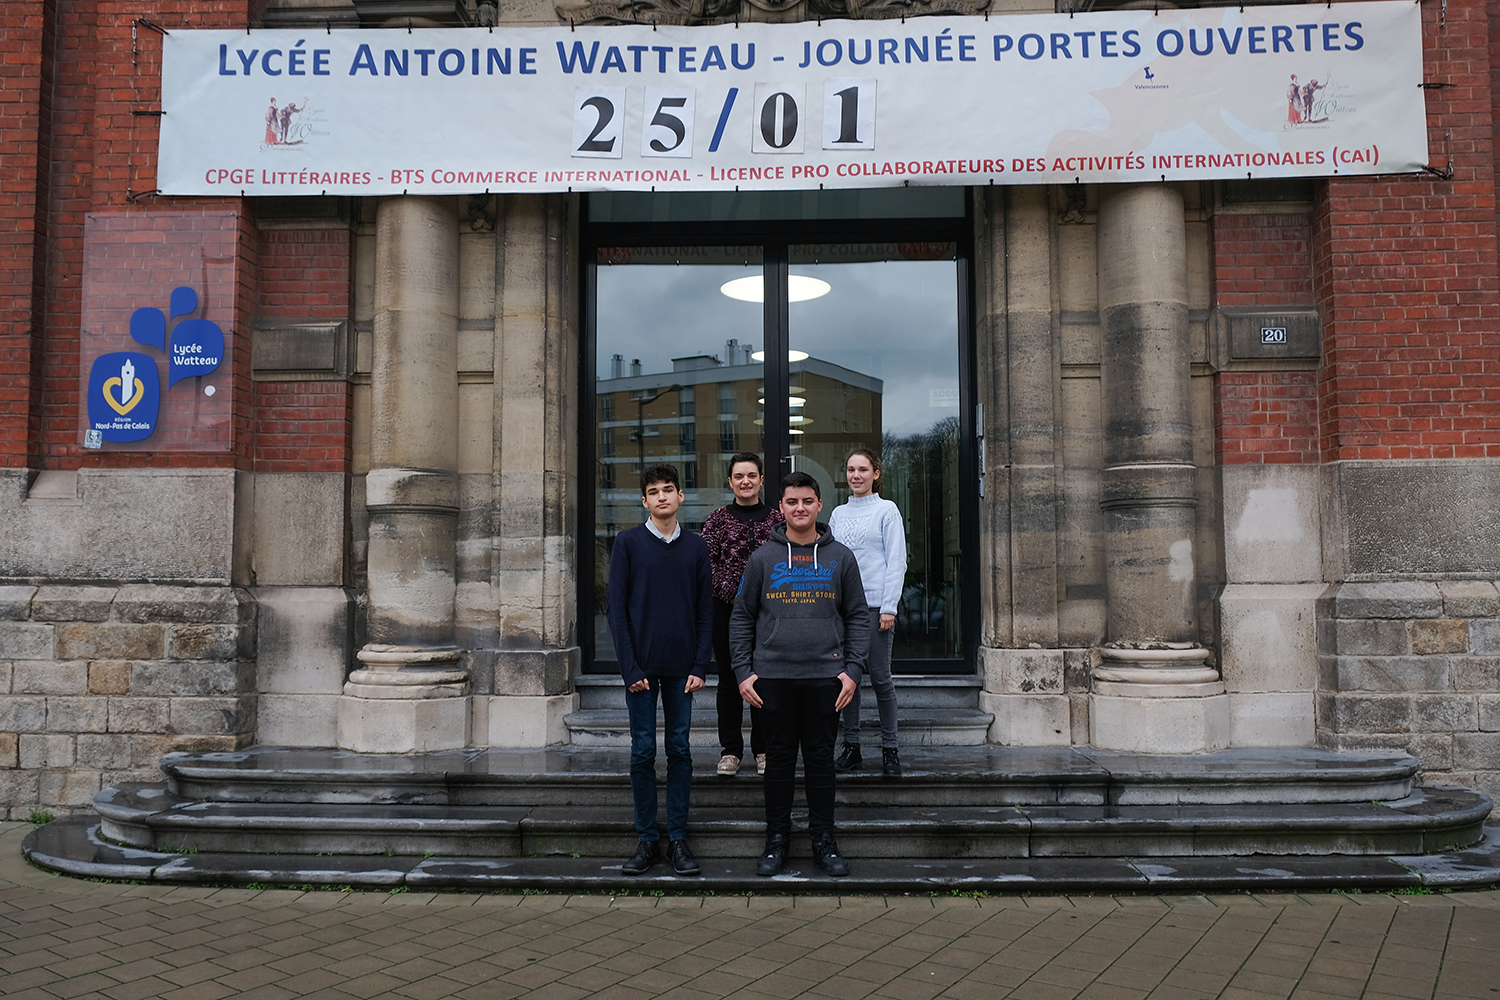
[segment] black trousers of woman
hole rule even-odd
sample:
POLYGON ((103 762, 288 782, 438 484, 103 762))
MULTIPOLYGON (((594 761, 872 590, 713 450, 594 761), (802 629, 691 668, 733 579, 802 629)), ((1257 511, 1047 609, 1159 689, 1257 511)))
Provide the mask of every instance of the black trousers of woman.
MULTIPOLYGON (((716 705, 721 753, 744 758, 743 722, 746 705, 739 693, 737 681, 732 667, 728 628, 733 606, 714 598, 713 642, 719 678, 716 696, 716 705)), ((750 707, 751 731, 751 753, 758 755, 766 752, 763 718, 761 709, 750 707)))

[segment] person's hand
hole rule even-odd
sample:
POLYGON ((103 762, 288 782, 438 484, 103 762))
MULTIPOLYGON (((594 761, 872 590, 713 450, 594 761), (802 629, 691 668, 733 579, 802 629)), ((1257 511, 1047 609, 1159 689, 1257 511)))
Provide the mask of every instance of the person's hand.
POLYGON ((755 689, 754 682, 758 679, 758 675, 752 673, 747 679, 739 684, 739 689, 742 699, 748 704, 756 708, 763 708, 763 701, 755 689))
POLYGON ((694 675, 689 675, 686 681, 684 693, 690 694, 705 687, 705 679, 694 675))
POLYGON ((650 686, 649 679, 644 678, 628 687, 628 691, 636 693, 649 690, 650 686))
POLYGON ((879 631, 887 631, 894 627, 897 617, 893 614, 882 613, 879 618, 879 631))
POLYGON ((846 673, 842 672, 837 676, 842 688, 835 704, 836 711, 841 711, 850 704, 858 685, 846 673))

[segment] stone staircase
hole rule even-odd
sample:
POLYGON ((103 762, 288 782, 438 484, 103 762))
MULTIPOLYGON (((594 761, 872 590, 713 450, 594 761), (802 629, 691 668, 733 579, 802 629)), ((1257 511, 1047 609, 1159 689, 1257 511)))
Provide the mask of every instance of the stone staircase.
MULTIPOLYGON (((993 715, 977 709, 982 680, 974 675, 896 676, 899 738, 903 747, 975 746, 984 744, 993 715)), ((575 681, 580 697, 580 710, 564 718, 574 746, 629 748, 630 739, 621 680, 617 675, 582 675, 575 681)), ((718 677, 709 677, 706 690, 696 696, 691 738, 693 747, 718 747, 715 706, 718 677)), ((879 723, 873 692, 866 684, 862 690, 861 735, 866 746, 879 746, 879 723)), ((748 736, 748 716, 744 728, 748 736)))
MULTIPOLYGON (((1491 801, 1473 790, 1416 785, 1417 760, 1401 754, 1339 754, 1309 748, 1231 751, 1187 757, 1148 757, 1077 748, 936 747, 905 749, 906 776, 894 781, 869 770, 839 776, 839 843, 857 869, 837 890, 912 891, 933 886, 1015 888, 1143 885, 1188 870, 1183 886, 1420 884, 1423 860, 1467 850, 1500 851, 1484 837, 1491 801)), ((529 750, 475 749, 418 755, 373 755, 326 749, 260 747, 237 753, 172 754, 161 761, 167 782, 107 788, 95 798, 96 816, 73 817, 41 827, 27 842, 28 857, 45 867, 80 875, 174 882, 623 890, 645 884, 617 870, 633 846, 627 751, 577 746, 529 750)), ((657 873, 677 890, 802 891, 808 872, 805 837, 794 838, 790 872, 778 880, 755 880, 752 861, 763 839, 761 783, 751 766, 729 779, 714 775, 715 750, 696 753, 691 842, 706 871, 692 884, 657 873)), ((1465 861, 1472 879, 1491 869, 1465 861)))

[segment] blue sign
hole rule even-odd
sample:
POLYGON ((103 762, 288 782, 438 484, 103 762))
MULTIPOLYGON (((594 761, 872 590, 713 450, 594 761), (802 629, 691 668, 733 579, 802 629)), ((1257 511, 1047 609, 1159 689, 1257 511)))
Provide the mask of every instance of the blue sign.
POLYGON ((160 384, 156 361, 146 354, 134 352, 114 352, 98 356, 90 371, 87 405, 90 431, 97 431, 103 441, 130 442, 146 439, 155 431, 160 407, 160 384))
POLYGON ((184 378, 209 374, 216 369, 221 362, 225 346, 223 332, 217 324, 206 319, 194 318, 181 321, 172 331, 168 361, 169 366, 168 379, 169 388, 184 378))

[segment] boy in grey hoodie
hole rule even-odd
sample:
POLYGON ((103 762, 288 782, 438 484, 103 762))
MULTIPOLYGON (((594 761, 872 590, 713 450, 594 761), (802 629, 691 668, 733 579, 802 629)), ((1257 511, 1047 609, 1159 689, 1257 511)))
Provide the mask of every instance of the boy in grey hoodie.
POLYGON ((785 861, 799 747, 802 754, 813 858, 829 876, 848 875, 848 862, 839 854, 834 835, 835 746, 839 711, 849 704, 861 678, 869 645, 869 617, 861 577, 853 553, 816 520, 823 506, 817 481, 804 473, 792 473, 782 481, 781 511, 786 520, 748 560, 729 625, 732 659, 742 698, 752 706, 763 709, 767 732, 767 766, 764 779, 767 825, 766 845, 755 871, 760 876, 778 875, 785 861))

